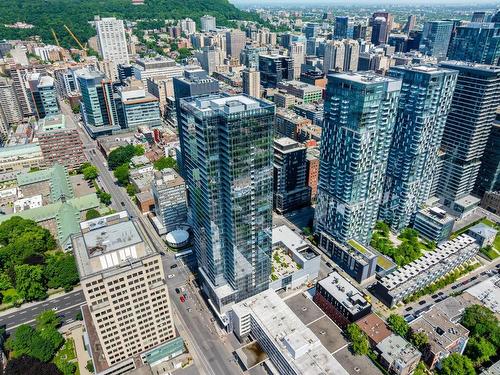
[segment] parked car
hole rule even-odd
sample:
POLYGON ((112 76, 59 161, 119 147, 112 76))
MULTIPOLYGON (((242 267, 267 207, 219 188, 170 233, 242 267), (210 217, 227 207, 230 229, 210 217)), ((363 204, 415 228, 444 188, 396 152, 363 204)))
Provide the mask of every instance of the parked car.
POLYGON ((414 308, 410 306, 411 307, 408 307, 404 310, 408 312, 412 310, 414 308))
POLYGON ((184 296, 180 296, 180 300, 182 304, 183 302, 184 304, 185 300, 184 296))
POLYGON ((172 269, 174 269, 178 267, 178 265, 176 264, 174 264, 169 267, 172 269))
POLYGON ((427 303, 425 300, 423 300, 418 303, 419 305, 423 305, 427 303))

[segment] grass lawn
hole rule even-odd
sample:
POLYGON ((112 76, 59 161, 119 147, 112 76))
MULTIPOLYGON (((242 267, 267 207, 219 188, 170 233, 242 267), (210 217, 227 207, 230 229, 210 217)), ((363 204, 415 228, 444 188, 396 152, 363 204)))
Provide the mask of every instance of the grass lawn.
MULTIPOLYGON (((500 254, 495 248, 489 248, 489 251, 487 248, 483 248, 479 251, 482 253, 487 256, 490 260, 493 260, 497 258, 500 254)), ((497 237, 498 239, 498 236, 497 237)))
MULTIPOLYGON (((75 359, 76 359, 76 354, 74 342, 75 341, 70 337, 56 354, 53 361, 58 368, 62 368, 62 365, 75 359)), ((76 370, 75 375, 79 375, 78 363, 75 362, 76 370)))
POLYGON ((8 304, 16 302, 17 300, 21 300, 21 298, 18 294, 16 290, 17 289, 12 288, 10 289, 9 289, 2 291, 1 292, 3 296, 3 304, 8 304))

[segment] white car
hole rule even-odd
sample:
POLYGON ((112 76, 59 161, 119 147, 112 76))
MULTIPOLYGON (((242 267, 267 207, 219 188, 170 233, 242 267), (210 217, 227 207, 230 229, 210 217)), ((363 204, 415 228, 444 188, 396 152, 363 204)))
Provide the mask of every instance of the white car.
POLYGON ((169 279, 173 278, 175 275, 174 274, 170 274, 166 277, 169 279))

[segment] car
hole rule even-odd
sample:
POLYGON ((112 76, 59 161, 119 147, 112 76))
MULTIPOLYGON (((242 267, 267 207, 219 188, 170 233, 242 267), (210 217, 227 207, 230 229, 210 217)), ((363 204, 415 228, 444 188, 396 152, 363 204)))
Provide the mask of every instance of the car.
POLYGON ((170 274, 166 277, 169 279, 173 278, 175 275, 174 274, 170 274))
POLYGON ((126 204, 122 201, 121 203, 120 201, 121 206, 124 207, 125 205, 126 204))
POLYGON ((160 253, 160 255, 164 256, 165 254, 166 253, 162 251, 158 252, 160 253))
POLYGON ((440 296, 444 295, 444 292, 441 291, 437 294, 440 296))
POLYGON ((184 296, 180 296, 180 300, 182 304, 183 302, 184 304, 185 300, 184 296))
POLYGON ((180 289, 179 288, 175 288, 175 291, 178 295, 180 293, 180 289))
POLYGON ((432 299, 436 299, 438 296, 438 294, 435 294, 431 296, 432 299))
POLYGON ((176 264, 174 264, 169 267, 172 269, 174 269, 178 267, 178 265, 176 264))
POLYGON ((455 285, 454 286, 453 284, 452 289, 455 289, 459 287, 459 285, 457 284, 455 285))
POLYGON ((496 267, 497 269, 500 268, 500 264, 497 264, 496 267))
POLYGON ((427 303, 425 300, 423 300, 418 303, 419 305, 423 305, 427 303))
POLYGON ((191 312, 192 310, 191 306, 190 308, 189 306, 187 309, 188 312, 191 312))
POLYGON ((408 312, 412 310, 414 308, 410 306, 411 307, 408 307, 404 310, 408 312))
POLYGON ((408 323, 409 323, 414 320, 415 320, 415 316, 411 314, 408 314, 404 316, 404 320, 408 323))
POLYGON ((185 299, 188 299, 188 297, 187 293, 184 293, 183 296, 185 299))
POLYGON ((332 268, 332 264, 329 262, 327 262, 325 263, 327 267, 332 268))
POLYGON ((473 277, 469 280, 473 281, 477 279, 479 277, 475 276, 473 277))

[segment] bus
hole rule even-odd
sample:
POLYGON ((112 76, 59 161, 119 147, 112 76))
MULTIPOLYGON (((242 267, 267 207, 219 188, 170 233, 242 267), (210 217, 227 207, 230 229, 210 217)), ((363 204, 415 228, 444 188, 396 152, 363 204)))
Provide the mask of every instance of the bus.
POLYGON ((187 249, 189 250, 180 251, 175 254, 175 259, 179 259, 190 255, 194 252, 193 251, 192 249, 187 249))

